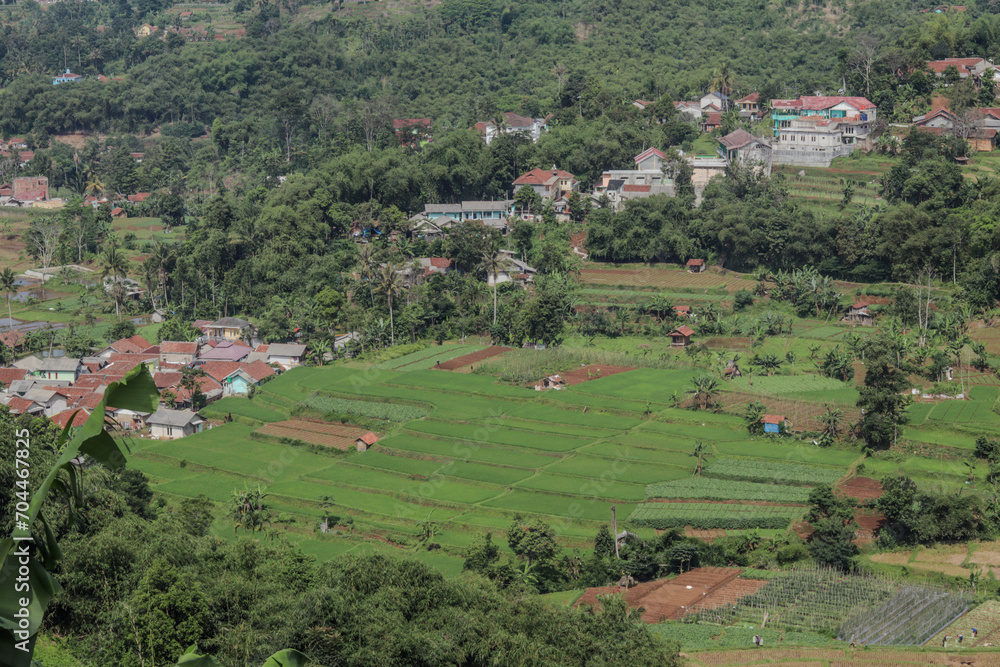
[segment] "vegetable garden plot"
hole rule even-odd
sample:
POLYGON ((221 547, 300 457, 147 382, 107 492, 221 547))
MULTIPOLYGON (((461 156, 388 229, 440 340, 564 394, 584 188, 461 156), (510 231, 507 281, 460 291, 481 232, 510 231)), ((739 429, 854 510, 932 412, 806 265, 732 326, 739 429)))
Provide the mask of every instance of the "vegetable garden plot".
POLYGON ((438 474, 477 481, 486 482, 506 486, 513 484, 533 474, 533 471, 520 468, 498 466, 467 462, 456 461, 439 470, 438 474))
POLYGON ((774 461, 730 458, 717 458, 709 461, 703 472, 704 476, 734 480, 755 481, 768 483, 816 486, 835 483, 846 473, 834 468, 826 468, 774 461))
POLYGON ((499 447, 488 444, 441 438, 430 438, 404 433, 397 433, 379 442, 379 446, 429 454, 458 460, 511 466, 523 468, 539 468, 559 460, 559 455, 544 455, 522 450, 499 447))
POLYGON ((905 586, 891 598, 876 608, 858 613, 846 619, 839 629, 838 638, 863 643, 867 645, 920 645, 968 609, 969 603, 964 593, 931 589, 914 586, 905 586))
POLYGON ((642 503, 628 517, 628 521, 633 524, 663 530, 688 526, 705 529, 743 529, 764 528, 779 529, 786 528, 792 520, 802 515, 806 508, 769 505, 735 504, 725 503, 679 503, 642 503))
POLYGON ((1000 602, 993 600, 988 600, 960 617, 950 624, 942 629, 926 643, 930 646, 939 645, 945 635, 952 637, 954 642, 959 634, 964 634, 963 646, 981 646, 985 644, 997 645, 1000 640, 1000 602), (971 634, 971 628, 977 628, 978 636, 974 639, 971 634))
POLYGON ((630 501, 638 501, 643 499, 645 490, 644 486, 637 484, 632 484, 611 479, 598 479, 561 475, 545 472, 541 472, 517 484, 518 488, 544 491, 563 494, 581 496, 588 498, 603 498, 630 501))
POLYGON ((770 376, 755 375, 750 386, 751 377, 747 376, 733 379, 724 386, 736 391, 764 395, 785 394, 799 392, 816 391, 839 390, 845 387, 843 382, 818 375, 810 374, 802 374, 791 376, 780 375, 770 376))
POLYGON ((694 459, 685 460, 685 467, 662 465, 645 462, 640 464, 635 462, 574 454, 547 467, 545 471, 561 474, 595 478, 607 477, 614 480, 639 484, 647 484, 688 477, 691 473, 690 463, 694 459))
POLYGON ((588 443, 587 439, 493 426, 489 424, 479 425, 428 420, 415 422, 408 425, 408 429, 417 432, 467 440, 471 442, 493 443, 547 451, 562 452, 579 448, 588 443))
POLYGON ((715 442, 715 447, 720 455, 752 457, 756 458, 773 459, 847 467, 861 456, 858 452, 831 448, 823 448, 815 446, 804 446, 793 444, 777 439, 772 441, 767 438, 755 441, 715 442))
POLYGON ((428 409, 421 407, 383 402, 347 399, 321 395, 314 395, 302 401, 302 405, 324 412, 332 412, 355 415, 395 422, 407 421, 427 416, 428 409))
POLYGON ((356 438, 345 437, 281 426, 277 424, 269 424, 255 431, 260 434, 278 438, 285 438, 325 447, 329 447, 346 451, 354 446, 356 438))
POLYGON ((635 508, 635 504, 617 503, 606 500, 597 500, 580 497, 574 497, 516 489, 499 497, 483 502, 481 506, 534 514, 551 515, 577 519, 607 521, 610 517, 610 505, 616 505, 619 516, 626 516, 635 508))
POLYGON ((483 346, 471 345, 449 345, 447 346, 432 346, 376 365, 375 368, 387 370, 415 370, 419 367, 431 368, 439 360, 443 361, 481 349, 483 346), (429 364, 425 366, 421 363, 430 360, 429 364))
POLYGON ((719 479, 703 477, 691 477, 686 479, 677 480, 647 485, 646 490, 647 498, 686 499, 763 501, 781 503, 806 503, 812 488, 719 479))

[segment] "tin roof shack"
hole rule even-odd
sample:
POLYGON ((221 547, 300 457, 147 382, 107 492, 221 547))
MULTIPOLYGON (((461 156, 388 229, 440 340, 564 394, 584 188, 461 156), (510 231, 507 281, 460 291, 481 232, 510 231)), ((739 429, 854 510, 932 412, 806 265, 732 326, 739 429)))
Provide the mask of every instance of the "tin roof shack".
POLYGON ((538 383, 534 385, 534 390, 539 391, 553 389, 557 390, 565 388, 566 384, 565 380, 559 375, 552 375, 544 378, 538 383))
POLYGON ((848 310, 842 321, 857 325, 870 326, 874 323, 874 316, 869 309, 870 304, 863 301, 858 301, 851 305, 848 310))
POLYGON ((671 338, 671 347, 685 347, 691 344, 691 337, 695 332, 685 324, 671 331, 669 335, 671 338))
POLYGON ((780 434, 786 430, 786 419, 784 415, 778 415, 766 414, 760 419, 764 426, 764 433, 780 434))

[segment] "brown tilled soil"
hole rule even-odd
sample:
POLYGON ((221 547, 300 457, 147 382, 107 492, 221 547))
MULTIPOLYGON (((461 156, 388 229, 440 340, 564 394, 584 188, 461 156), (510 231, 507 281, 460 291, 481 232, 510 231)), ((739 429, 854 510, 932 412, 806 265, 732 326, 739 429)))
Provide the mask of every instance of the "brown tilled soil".
POLYGON ((721 529, 698 529, 687 525, 684 530, 685 536, 697 538, 710 543, 715 539, 728 536, 727 535, 726 531, 721 529))
POLYGON ((755 593, 766 584, 766 580, 736 578, 724 585, 709 596, 697 607, 702 610, 715 609, 734 605, 738 600, 755 593))
POLYGON ((452 359, 434 367, 441 370, 455 370, 513 350, 513 348, 500 346, 492 346, 488 348, 452 359))
POLYGON ((627 607, 644 609, 642 620, 648 623, 656 623, 665 620, 679 620, 690 607, 701 602, 737 577, 743 571, 736 568, 704 567, 696 568, 673 579, 666 579, 643 583, 628 589, 620 589, 616 586, 593 588, 588 588, 574 606, 578 607, 584 604, 600 609, 598 596, 620 593, 624 595, 627 607))
POLYGON ((635 370, 635 367, 627 367, 595 364, 583 367, 579 367, 573 370, 559 374, 568 386, 579 384, 591 380, 609 376, 628 371, 635 370))
POLYGON ((853 477, 836 488, 841 494, 861 500, 876 499, 882 495, 883 491, 881 483, 876 480, 866 477, 853 477))

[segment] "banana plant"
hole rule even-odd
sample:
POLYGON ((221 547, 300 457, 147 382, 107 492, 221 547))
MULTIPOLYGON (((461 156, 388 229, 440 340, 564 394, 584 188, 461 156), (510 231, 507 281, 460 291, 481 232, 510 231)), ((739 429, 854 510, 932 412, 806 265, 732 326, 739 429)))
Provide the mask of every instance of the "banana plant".
POLYGON ((110 404, 118 408, 150 413, 156 410, 158 393, 149 371, 142 364, 131 371, 119 382, 110 383, 103 398, 83 425, 73 430, 71 418, 57 440, 61 455, 32 496, 26 510, 18 513, 18 521, 11 537, 0 541, 0 655, 13 656, 12 664, 18 667, 34 664, 31 660, 38 631, 51 598, 62 589, 52 573, 62 558, 54 527, 46 519, 42 510, 50 493, 54 493, 73 508, 83 505, 83 487, 75 460, 84 454, 113 471, 124 467, 126 460, 121 442, 115 440, 105 428, 107 423, 112 423, 106 415, 106 406, 110 404), (24 599, 29 603, 25 607, 19 603, 24 599), (17 584, 26 585, 27 592, 17 584))

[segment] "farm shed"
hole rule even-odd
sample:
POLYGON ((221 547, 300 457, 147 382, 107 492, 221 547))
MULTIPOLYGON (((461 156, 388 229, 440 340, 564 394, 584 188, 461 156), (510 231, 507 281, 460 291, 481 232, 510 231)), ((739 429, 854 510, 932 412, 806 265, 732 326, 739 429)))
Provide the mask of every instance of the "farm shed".
POLYGON ((672 307, 672 309, 676 316, 691 317, 691 307, 688 305, 676 305, 672 307))
POLYGON ((671 347, 685 347, 691 343, 690 337, 694 334, 693 330, 685 325, 683 325, 671 331, 669 335, 672 338, 671 347))
POLYGON ((702 273, 705 269, 705 259, 689 259, 686 264, 687 271, 693 273, 702 273))
POLYGON ((843 321, 855 324, 860 324, 864 326, 869 326, 873 324, 874 317, 869 310, 869 304, 864 301, 857 301, 849 307, 848 311, 843 321))
POLYGON ((544 378, 534 386, 535 391, 540 391, 550 389, 563 389, 566 385, 565 380, 559 375, 552 375, 544 378))
POLYGON ((765 414, 761 420, 764 426, 764 433, 781 433, 785 423, 786 419, 784 415, 779 415, 765 414))
POLYGON ((376 443, 378 440, 377 436, 372 432, 367 432, 357 439, 355 443, 357 452, 363 452, 376 443))

